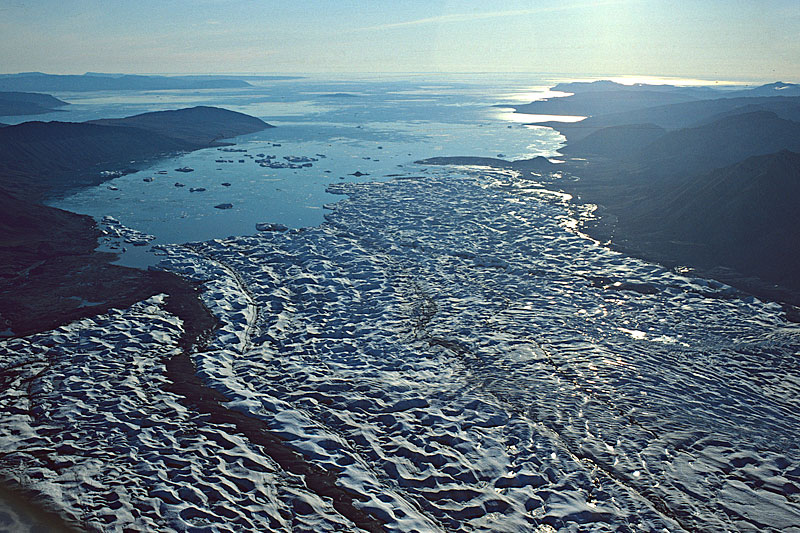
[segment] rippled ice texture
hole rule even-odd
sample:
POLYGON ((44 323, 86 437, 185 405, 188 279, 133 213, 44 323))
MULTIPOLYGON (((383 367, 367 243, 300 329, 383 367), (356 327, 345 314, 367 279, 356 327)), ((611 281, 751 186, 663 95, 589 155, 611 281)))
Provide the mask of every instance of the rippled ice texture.
MULTIPOLYGON (((647 531, 796 531, 800 520, 798 328, 783 321, 775 304, 766 304, 714 282, 685 277, 608 250, 573 232, 566 198, 511 174, 434 171, 382 183, 338 183, 329 190, 349 196, 331 208, 325 224, 316 228, 165 247, 169 255, 161 267, 205 283, 203 298, 222 325, 206 351, 193 355, 201 377, 232 400, 228 406, 260 418, 317 465, 338 473, 338 482, 362 496, 361 506, 396 531, 647 531), (604 289, 597 277, 656 288, 656 294, 604 289)), ((262 450, 227 428, 202 421, 164 389, 164 360, 175 352, 182 323, 162 310, 160 297, 126 310, 75 323, 48 334, 4 342, 1 447, 5 464, 87 524, 105 531, 130 527, 181 531, 196 525, 214 531, 351 530, 355 529, 298 477, 283 472, 262 450)))

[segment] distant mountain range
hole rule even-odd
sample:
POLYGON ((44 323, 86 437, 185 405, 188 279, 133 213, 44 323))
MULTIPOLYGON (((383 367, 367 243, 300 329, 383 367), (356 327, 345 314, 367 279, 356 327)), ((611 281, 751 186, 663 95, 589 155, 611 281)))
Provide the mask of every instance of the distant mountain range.
POLYGON ((514 106, 516 112, 530 114, 559 115, 576 115, 580 116, 599 115, 634 110, 654 106, 673 103, 680 103, 699 99, 694 93, 677 91, 673 92, 658 90, 631 90, 626 86, 612 90, 592 90, 576 93, 572 96, 552 98, 527 104, 514 106))
POLYGON ((601 129, 614 126, 642 124, 651 124, 670 130, 697 126, 724 116, 759 110, 770 111, 781 117, 789 120, 800 121, 800 97, 755 97, 721 98, 709 100, 698 100, 676 104, 662 105, 640 109, 591 116, 577 123, 549 122, 538 124, 551 127, 559 131, 571 142, 579 140, 601 129))
POLYGON ((666 85, 624 85, 609 81, 579 82, 555 85, 552 90, 575 93, 571 96, 551 98, 513 107, 518 113, 552 115, 574 115, 590 117, 577 123, 552 122, 544 124, 560 131, 571 140, 582 138, 601 128, 631 124, 654 124, 667 129, 687 127, 706 120, 717 114, 727 113, 744 106, 792 114, 783 118, 800 118, 800 85, 780 82, 764 85, 751 89, 733 91, 693 87, 678 87, 666 85), (789 105, 776 102, 775 97, 792 99, 789 105))
POLYGON ((65 92, 138 90, 159 90, 224 89, 250 87, 247 78, 260 80, 269 79, 279 80, 297 78, 290 76, 256 76, 252 77, 242 76, 155 76, 89 73, 81 75, 56 75, 37 72, 9 74, 0 74, 0 91, 65 92))
POLYGON ((563 153, 571 155, 591 156, 635 164, 653 176, 668 174, 698 173, 729 165, 753 155, 761 155, 786 149, 800 151, 800 122, 783 119, 771 111, 757 110, 724 115, 696 126, 669 131, 655 124, 630 124, 600 129, 581 139, 570 143, 563 149, 563 153))

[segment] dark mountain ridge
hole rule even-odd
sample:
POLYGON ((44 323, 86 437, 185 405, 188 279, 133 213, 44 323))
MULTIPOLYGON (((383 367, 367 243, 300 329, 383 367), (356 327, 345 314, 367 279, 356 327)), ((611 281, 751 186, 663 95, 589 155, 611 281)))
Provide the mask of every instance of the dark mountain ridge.
POLYGON ((684 93, 646 90, 645 89, 632 91, 627 89, 604 91, 591 91, 575 94, 571 96, 554 98, 513 106, 516 112, 529 114, 593 116, 635 110, 670 103, 681 103, 698 99, 697 96, 684 93))
MULTIPOLYGON (((782 119, 774 112, 756 109, 735 114, 724 114, 698 126, 669 131, 653 124, 630 124, 600 129, 581 139, 571 142, 561 150, 565 155, 585 157, 591 156, 626 164, 630 168, 637 168, 650 179, 671 174, 695 174, 730 165, 750 156, 771 153, 784 149, 800 150, 800 122, 782 119)), ((736 110, 753 109, 745 106, 736 110)))
POLYGON ((758 97, 720 98, 712 100, 704 100, 657 106, 623 112, 588 117, 584 120, 575 123, 549 122, 538 124, 558 130, 571 142, 577 141, 603 128, 634 124, 653 124, 668 130, 672 130, 696 126, 729 114, 739 114, 743 112, 757 110, 772 111, 782 118, 795 121, 800 120, 800 97, 778 97, 758 97))
POLYGON ((637 153, 665 134, 667 130, 657 125, 651 124, 629 124, 609 127, 598 130, 575 142, 571 142, 559 151, 567 155, 579 154, 583 157, 590 155, 611 158, 625 158, 637 153))
POLYGON ((668 173, 695 174, 730 165, 751 156, 771 153, 786 149, 796 151, 800 150, 800 123, 783 119, 772 112, 760 110, 721 118, 715 121, 696 127, 669 132, 658 138, 635 155, 639 162, 653 174, 663 175, 668 173))
POLYGON ((730 92, 731 96, 788 96, 800 96, 800 85, 796 84, 779 81, 772 83, 766 84, 755 88, 730 92))
POLYGON ((143 129, 187 142, 199 144, 212 144, 222 139, 253 132, 273 127, 259 119, 248 115, 216 107, 198 106, 177 110, 150 112, 119 119, 106 119, 90 121, 90 123, 107 126, 130 127, 143 129))
POLYGON ((28 122, 0 129, 0 172, 2 176, 0 189, 23 191, 27 194, 34 193, 37 198, 52 192, 97 184, 103 181, 97 166, 105 164, 110 169, 129 168, 131 160, 150 159, 166 153, 193 150, 203 146, 142 129, 84 123, 54 122, 28 122), (11 175, 23 176, 24 182, 10 179, 11 175))
POLYGON ((756 156, 693 178, 676 179, 671 187, 662 189, 662 195, 631 209, 620 221, 620 228, 627 241, 664 242, 673 259, 706 268, 722 266, 800 291, 800 211, 796 208, 800 195, 800 154, 785 149, 775 153, 756 156))
MULTIPOLYGON (((581 201, 600 205, 600 218, 589 223, 587 231, 629 253, 670 265, 684 264, 699 268, 711 276, 762 296, 800 305, 800 211, 796 207, 800 192, 800 123, 785 119, 769 109, 791 109, 795 105, 794 98, 772 97, 773 103, 761 98, 744 99, 756 102, 755 106, 741 106, 736 102, 721 115, 714 115, 697 125, 660 133, 658 125, 621 125, 598 130, 578 141, 571 141, 563 151, 570 156, 566 169, 581 179, 564 183, 563 187, 581 201)), ((717 112, 720 108, 715 99, 712 106, 717 112)), ((649 111, 635 112, 637 118, 649 111)))
POLYGON ((654 92, 680 94, 689 98, 717 98, 722 91, 711 87, 703 86, 680 86, 665 84, 645 84, 641 83, 627 84, 623 84, 609 80, 597 80, 589 82, 570 82, 560 83, 551 88, 552 91, 571 93, 575 94, 593 92, 626 92, 630 93, 639 92, 654 92))
POLYGON ((252 85, 241 79, 221 77, 177 76, 110 75, 102 74, 66 75, 56 75, 32 72, 32 73, 9 74, 0 76, 0 90, 13 91, 46 91, 50 92, 69 91, 81 92, 86 91, 152 90, 201 89, 220 89, 248 87, 252 85))
POLYGON ((69 104, 48 94, 11 91, 13 92, 0 92, 0 116, 36 115, 51 112, 62 106, 69 104))

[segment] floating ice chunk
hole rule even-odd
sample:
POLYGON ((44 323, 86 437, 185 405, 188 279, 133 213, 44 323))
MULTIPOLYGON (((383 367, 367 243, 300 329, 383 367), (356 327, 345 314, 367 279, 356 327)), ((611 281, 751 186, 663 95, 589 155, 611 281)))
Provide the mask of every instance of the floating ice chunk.
POLYGON ((283 232, 288 230, 288 227, 282 224, 270 223, 256 223, 255 227, 257 231, 266 232, 283 232))

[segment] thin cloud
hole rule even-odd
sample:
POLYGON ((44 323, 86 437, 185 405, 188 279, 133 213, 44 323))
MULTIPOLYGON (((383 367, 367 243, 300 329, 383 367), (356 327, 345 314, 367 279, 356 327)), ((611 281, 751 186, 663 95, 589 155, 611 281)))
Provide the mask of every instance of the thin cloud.
POLYGON ((596 2, 553 7, 531 8, 527 9, 474 13, 451 14, 414 20, 360 28, 360 30, 366 31, 373 30, 382 30, 415 26, 481 20, 495 18, 511 17, 579 9, 625 3, 629 3, 624 0, 607 0, 609 1, 596 2))

